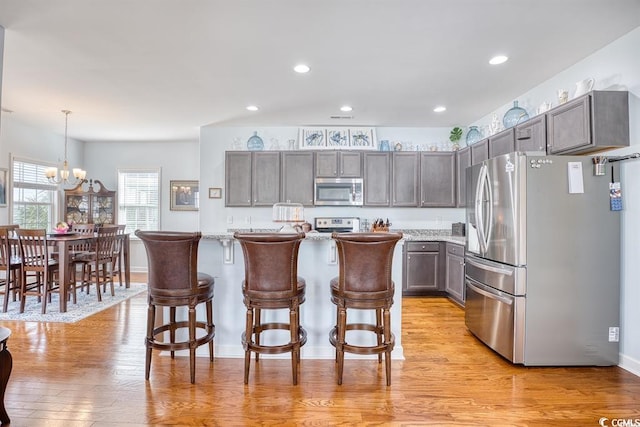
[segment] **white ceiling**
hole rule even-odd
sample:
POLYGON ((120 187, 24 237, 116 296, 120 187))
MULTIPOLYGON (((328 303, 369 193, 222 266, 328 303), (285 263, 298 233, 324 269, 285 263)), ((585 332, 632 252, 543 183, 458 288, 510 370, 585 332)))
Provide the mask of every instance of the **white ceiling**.
POLYGON ((62 134, 64 126, 63 108, 74 111, 69 118, 69 137, 90 141, 196 139, 201 125, 247 126, 346 125, 444 127, 467 124, 487 114, 640 25, 640 0, 185 0, 0 0, 0 24, 6 28, 1 107, 13 111, 12 118, 62 134), (352 119, 331 119, 343 104, 353 105, 352 119), (500 66, 488 66, 488 59, 499 52, 510 56, 510 61, 500 66), (291 68, 298 62, 308 62, 312 71, 306 75, 295 74, 291 68), (438 103, 449 107, 442 115, 432 111, 438 103), (244 108, 251 103, 261 108, 253 114, 244 108))

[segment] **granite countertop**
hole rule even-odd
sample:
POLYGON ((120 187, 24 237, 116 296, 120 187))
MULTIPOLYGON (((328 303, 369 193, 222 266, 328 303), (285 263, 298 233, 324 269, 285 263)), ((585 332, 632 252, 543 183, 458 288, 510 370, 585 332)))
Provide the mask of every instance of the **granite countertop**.
MULTIPOLYGON (((391 231, 401 231, 403 234, 403 240, 410 241, 444 241, 459 244, 465 244, 465 236, 452 236, 450 230, 436 229, 401 229, 397 230, 391 229, 391 231)), ((203 232, 202 238, 206 240, 231 240, 235 231, 248 232, 275 232, 278 230, 272 229, 231 229, 224 232, 213 232, 207 233, 203 232)), ((306 233, 306 239, 318 241, 331 240, 331 233, 321 233, 313 232, 306 233)))

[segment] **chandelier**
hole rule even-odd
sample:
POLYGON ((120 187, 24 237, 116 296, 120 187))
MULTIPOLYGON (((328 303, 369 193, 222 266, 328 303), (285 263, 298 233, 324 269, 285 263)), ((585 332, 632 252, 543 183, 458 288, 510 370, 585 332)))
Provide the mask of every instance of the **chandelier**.
POLYGON ((64 184, 75 185, 83 181, 86 176, 86 171, 79 168, 73 168, 72 170, 74 179, 70 181, 70 173, 67 158, 67 141, 68 115, 72 112, 69 110, 62 110, 62 113, 65 114, 65 123, 64 146, 64 159, 62 167, 58 178, 58 167, 50 167, 45 169, 45 175, 50 184, 64 184))

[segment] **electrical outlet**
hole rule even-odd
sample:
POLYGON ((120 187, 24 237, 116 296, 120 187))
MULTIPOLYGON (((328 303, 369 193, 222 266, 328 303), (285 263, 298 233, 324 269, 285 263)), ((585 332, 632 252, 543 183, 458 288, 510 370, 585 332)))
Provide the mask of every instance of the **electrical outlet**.
POLYGON ((609 327, 609 334, 608 341, 611 342, 619 342, 619 327, 609 327))
POLYGON ((233 216, 227 216, 227 224, 233 224, 233 216))

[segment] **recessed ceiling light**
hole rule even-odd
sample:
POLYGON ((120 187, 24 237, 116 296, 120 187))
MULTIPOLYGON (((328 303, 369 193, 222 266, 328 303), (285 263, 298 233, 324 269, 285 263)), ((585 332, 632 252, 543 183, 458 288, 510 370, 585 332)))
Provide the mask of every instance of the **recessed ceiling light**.
POLYGON ((433 110, 433 111, 438 113, 446 111, 446 107, 444 106, 436 106, 433 110))
POLYGON ((294 67, 294 71, 298 73, 306 73, 310 71, 310 67, 305 64, 299 64, 294 67))
POLYGON ((509 59, 507 56, 502 55, 498 55, 496 56, 495 56, 489 60, 489 64, 493 65, 497 65, 501 64, 505 62, 509 59))
POLYGON ((249 111, 257 111, 260 109, 256 106, 254 105, 250 105, 245 108, 249 111))
POLYGON ((353 110, 353 108, 351 106, 345 105, 340 108, 340 110, 343 112, 349 112, 353 110))

